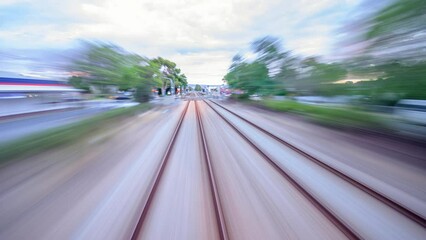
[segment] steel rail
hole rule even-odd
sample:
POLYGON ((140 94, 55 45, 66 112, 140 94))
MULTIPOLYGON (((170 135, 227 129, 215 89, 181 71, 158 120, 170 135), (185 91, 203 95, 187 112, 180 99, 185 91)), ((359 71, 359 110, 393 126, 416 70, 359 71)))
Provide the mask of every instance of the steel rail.
POLYGON ((254 149, 279 173, 308 200, 312 204, 349 239, 363 239, 342 220, 335 214, 326 207, 319 202, 315 197, 306 190, 293 178, 288 174, 273 160, 265 153, 252 141, 241 131, 231 122, 220 113, 213 107, 205 101, 204 102, 215 112, 234 130, 254 149))
POLYGON ((424 227, 426 227, 426 219, 414 212, 382 194, 362 183, 347 175, 341 171, 327 164, 323 161, 306 152, 285 140, 270 132, 254 123, 239 115, 225 107, 213 101, 209 101, 218 106, 254 127, 287 147, 288 147, 301 155, 327 170, 333 173, 342 179, 349 183, 385 204, 395 210, 424 227))
POLYGON ((149 194, 147 200, 145 201, 143 209, 137 224, 131 238, 133 240, 139 239, 138 238, 144 222, 146 218, 154 197, 159 185, 161 177, 163 174, 171 153, 174 144, 178 133, 189 106, 190 101, 188 101, 181 115, 172 135, 158 168, 155 175, 149 188, 149 194))
POLYGON ((215 176, 213 168, 211 159, 209 153, 206 136, 200 112, 199 111, 197 101, 194 101, 195 105, 195 109, 197 117, 199 130, 202 142, 204 159, 205 159, 208 170, 209 176, 209 181, 215 208, 215 212, 217 224, 219 229, 218 229, 221 240, 228 240, 229 238, 224 217, 223 209, 222 207, 217 185, 215 180, 215 176))

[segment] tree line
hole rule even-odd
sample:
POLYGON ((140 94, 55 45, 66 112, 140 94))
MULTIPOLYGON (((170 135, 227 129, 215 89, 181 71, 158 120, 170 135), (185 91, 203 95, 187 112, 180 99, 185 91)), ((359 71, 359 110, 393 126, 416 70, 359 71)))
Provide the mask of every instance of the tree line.
POLYGON ((268 36, 257 39, 250 44, 250 51, 256 57, 249 59, 238 53, 233 57, 232 62, 224 78, 230 87, 244 90, 247 95, 255 94, 272 95, 321 95, 325 96, 340 95, 355 95, 364 96, 365 103, 393 104, 400 99, 405 98, 426 99, 426 34, 424 34, 424 25, 426 18, 426 0, 398 0, 392 2, 378 11, 368 15, 363 15, 343 28, 347 36, 343 45, 338 48, 352 49, 340 56, 334 56, 338 61, 328 62, 319 57, 303 57, 295 55, 291 50, 285 50, 280 39, 272 36, 268 36), (339 83, 338 80, 345 80, 348 76, 363 78, 370 81, 364 81, 339 83), (356 46, 364 46, 355 51, 356 46))
POLYGON ((322 63, 316 57, 302 58, 292 54, 292 52, 283 49, 280 39, 272 36, 267 36, 256 40, 251 45, 251 51, 257 56, 253 59, 246 59, 241 55, 238 54, 233 57, 231 65, 228 72, 224 78, 231 87, 243 90, 249 95, 256 93, 266 95, 285 95, 289 93, 295 93, 318 94, 322 92, 321 84, 337 81, 346 75, 347 71, 341 64, 335 63, 322 63))
POLYGON ((113 86, 119 90, 124 91, 133 91, 137 101, 148 101, 154 88, 161 88, 163 96, 167 87, 172 87, 172 82, 175 87, 181 87, 185 88, 187 84, 187 78, 181 71, 174 62, 160 57, 150 59, 136 54, 130 53, 119 47, 113 44, 98 42, 84 42, 82 46, 74 57, 69 67, 74 76, 69 79, 69 83, 75 87, 89 91, 94 87, 103 94, 110 93, 110 87, 113 86))

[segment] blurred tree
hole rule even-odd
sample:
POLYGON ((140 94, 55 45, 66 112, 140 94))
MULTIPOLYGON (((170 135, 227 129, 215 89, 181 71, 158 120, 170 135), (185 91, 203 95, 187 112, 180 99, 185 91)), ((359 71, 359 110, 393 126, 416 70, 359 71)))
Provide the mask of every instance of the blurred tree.
POLYGON ((159 76, 162 81, 162 85, 161 86, 162 90, 162 94, 165 95, 165 90, 168 86, 172 87, 170 81, 173 81, 175 87, 183 87, 187 86, 187 79, 185 75, 181 73, 180 69, 176 67, 176 63, 173 62, 169 60, 159 57, 152 60, 159 68, 160 74, 159 76))
POLYGON ((119 47, 111 44, 84 42, 82 49, 72 63, 69 70, 85 73, 80 77, 73 77, 69 79, 70 83, 79 88, 87 89, 91 86, 95 86, 103 93, 109 93, 109 86, 113 86, 123 91, 132 90, 136 90, 136 97, 138 101, 148 101, 152 88, 159 87, 163 87, 163 92, 170 79, 174 82, 176 86, 187 86, 187 81, 186 76, 182 74, 180 69, 176 67, 176 64, 160 57, 151 60, 135 54, 130 54, 119 47))
POLYGON ((238 54, 237 54, 232 58, 232 62, 229 68, 229 70, 231 70, 238 66, 239 65, 244 62, 244 59, 242 55, 238 54))
POLYGON ((424 34, 426 21, 426 0, 397 0, 381 10, 370 18, 368 22, 369 26, 364 39, 370 43, 368 51, 373 52, 378 57, 386 59, 395 59, 395 54, 399 60, 414 61, 425 59, 426 53, 426 34, 424 34))
POLYGON ((120 91, 125 91, 133 88, 137 85, 140 80, 140 76, 138 74, 138 66, 136 65, 131 65, 133 66, 122 67, 120 70, 120 75, 122 75, 118 77, 116 81, 116 85, 120 91))
POLYGON ((139 81, 137 81, 135 86, 136 92, 135 97, 137 101, 142 102, 150 101, 149 100, 152 95, 152 89, 162 85, 162 81, 160 77, 159 67, 156 63, 152 61, 148 61, 148 62, 142 65, 135 66, 135 70, 139 78, 139 81))
POLYGON ((290 51, 283 53, 282 55, 282 59, 279 66, 278 72, 273 78, 275 85, 275 90, 274 95, 284 95, 289 92, 293 92, 296 90, 296 86, 300 78, 301 60, 297 57, 292 55, 290 51))
POLYGON ((292 55, 291 51, 286 51, 282 46, 282 42, 279 38, 271 36, 267 36, 256 40, 252 43, 251 48, 257 56, 256 61, 264 64, 267 66, 269 79, 265 78, 269 91, 262 91, 267 94, 284 95, 288 92, 288 89, 293 88, 299 77, 298 69, 301 67, 298 58, 292 55))
POLYGON ((175 68, 175 72, 174 70, 173 73, 172 78, 173 78, 175 83, 175 87, 183 88, 183 89, 188 85, 186 75, 181 73, 181 70, 179 68, 175 68))
POLYGON ((288 92, 300 94, 321 94, 323 89, 324 84, 333 82, 343 79, 348 72, 342 64, 332 63, 321 63, 317 58, 311 57, 303 60, 298 57, 293 55, 291 51, 284 50, 279 39, 275 37, 267 36, 256 40, 251 44, 251 48, 256 55, 256 59, 252 62, 248 62, 239 54, 234 56, 230 67, 227 74, 224 78, 231 87, 245 90, 247 94, 252 94, 256 93, 266 95, 286 95, 288 92))
POLYGON ((265 64, 260 62, 256 61, 252 63, 242 63, 232 69, 224 78, 231 87, 237 89, 244 90, 248 94, 252 94, 256 93, 261 94, 268 94, 273 88, 273 84, 271 80, 268 75, 268 70, 265 64))
POLYGON ((277 86, 282 84, 274 82, 275 78, 270 77, 276 75, 279 70, 279 66, 282 61, 283 56, 284 56, 282 52, 279 38, 269 36, 257 39, 251 43, 251 50, 256 54, 256 58, 252 63, 247 63, 241 54, 238 54, 233 57, 232 62, 227 75, 224 78, 227 83, 233 88, 243 90, 248 94, 252 94, 256 93, 261 94, 269 94, 277 90, 277 86))
POLYGON ((311 82, 318 84, 330 82, 334 82, 342 79, 346 76, 347 72, 345 68, 340 64, 334 63, 326 64, 328 63, 322 63, 318 62, 318 60, 314 58, 309 58, 302 62, 302 67, 308 68, 308 78, 309 78, 311 82))
POLYGON ((68 81, 70 85, 78 89, 82 89, 89 92, 90 90, 90 85, 81 77, 75 76, 71 76, 68 81))
POLYGON ((347 74, 347 70, 340 64, 334 63, 322 63, 318 62, 314 59, 309 59, 304 63, 310 68, 308 71, 308 79, 304 79, 307 83, 308 87, 312 94, 324 95, 323 86, 328 83, 332 83, 345 78, 347 74))
POLYGON ((362 50, 353 55, 351 59, 346 61, 346 65, 348 66, 351 73, 358 74, 362 76, 372 78, 374 81, 353 84, 352 88, 354 93, 368 95, 371 102, 381 104, 390 104, 394 103, 401 98, 415 98, 426 99, 426 95, 422 93, 426 91, 424 77, 426 73, 425 63, 426 59, 426 36, 425 32, 426 14, 426 1, 422 0, 396 0, 390 2, 388 5, 368 16, 364 16, 364 19, 358 19, 356 25, 361 26, 361 38, 356 37, 359 33, 348 32, 348 37, 356 40, 348 47, 357 46, 365 46, 362 50))
POLYGON ((73 61, 72 70, 87 73, 81 78, 90 85, 97 86, 102 93, 108 93, 108 86, 116 86, 122 84, 121 78, 126 68, 134 64, 130 62, 136 59, 132 58, 127 58, 126 55, 122 49, 112 44, 84 42, 83 50, 79 53, 77 58, 73 61))
POLYGON ((195 91, 202 91, 202 88, 198 83, 195 87, 195 91))
POLYGON ((264 36, 266 37, 259 38, 252 42, 251 47, 252 51, 256 54, 257 54, 257 60, 264 63, 269 67, 275 62, 280 61, 283 57, 283 53, 281 49, 281 41, 279 38, 271 36, 264 36))

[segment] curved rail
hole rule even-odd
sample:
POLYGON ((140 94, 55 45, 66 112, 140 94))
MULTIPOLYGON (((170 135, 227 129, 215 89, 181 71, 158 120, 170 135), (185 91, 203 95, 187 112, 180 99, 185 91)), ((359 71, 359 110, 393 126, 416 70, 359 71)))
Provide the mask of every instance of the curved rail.
POLYGON ((214 201, 216 219, 221 240, 228 240, 229 238, 226 227, 223 211, 218 191, 212 164, 209 153, 202 120, 201 115, 199 111, 197 101, 194 101, 195 105, 195 109, 197 117, 199 130, 202 141, 204 157, 208 169, 209 177, 210 188, 212 192, 213 201, 214 201))
POLYGON ((176 139, 176 137, 179 131, 184 118, 188 109, 190 101, 188 101, 180 117, 177 125, 168 144, 159 166, 157 170, 154 178, 150 187, 148 198, 144 204, 143 210, 133 233, 131 239, 134 240, 138 239, 140 231, 146 218, 147 214, 159 185, 160 180, 169 159, 170 154, 176 139))
POLYGON ((221 114, 213 107, 205 101, 204 102, 215 112, 233 129, 251 146, 275 169, 287 180, 309 201, 331 222, 347 237, 350 239, 361 239, 361 237, 338 217, 336 214, 332 213, 329 209, 324 206, 311 194, 306 190, 294 179, 281 168, 280 169, 279 165, 266 154, 252 141, 243 133, 232 123, 221 114))
MULTIPOLYGON (((354 179, 333 167, 327 164, 323 161, 304 151, 294 145, 261 127, 221 105, 213 101, 209 101, 230 113, 254 127, 287 147, 288 147, 301 155, 327 170, 333 173, 339 177, 344 180, 373 197, 384 203, 393 209, 404 215, 424 227, 426 227, 426 219, 412 211, 380 193, 360 182, 354 179)), ((206 102, 210 107, 210 105, 206 102)))

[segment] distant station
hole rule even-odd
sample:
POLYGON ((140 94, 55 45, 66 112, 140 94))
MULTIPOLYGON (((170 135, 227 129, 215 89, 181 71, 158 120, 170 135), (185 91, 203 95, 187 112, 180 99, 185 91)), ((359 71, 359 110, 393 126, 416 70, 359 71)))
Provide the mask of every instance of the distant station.
MULTIPOLYGON (((206 85, 200 84, 201 90, 202 92, 209 93, 218 93, 223 94, 230 93, 230 91, 227 85, 226 84, 216 85, 206 85)), ((195 89, 196 85, 199 85, 197 84, 188 84, 187 89, 187 90, 191 88, 191 89, 195 89)))
POLYGON ((46 79, 4 72, 0 72, 0 116, 30 111, 34 111, 38 109, 51 109, 54 103, 56 108, 59 103, 81 100, 81 90, 77 89, 69 85, 66 80, 58 80, 46 79))
POLYGON ((0 93, 26 93, 57 92, 78 92, 81 90, 76 89, 69 85, 68 85, 66 80, 57 80, 38 78, 8 73, 8 74, 4 73, 0 73, 0 93))

